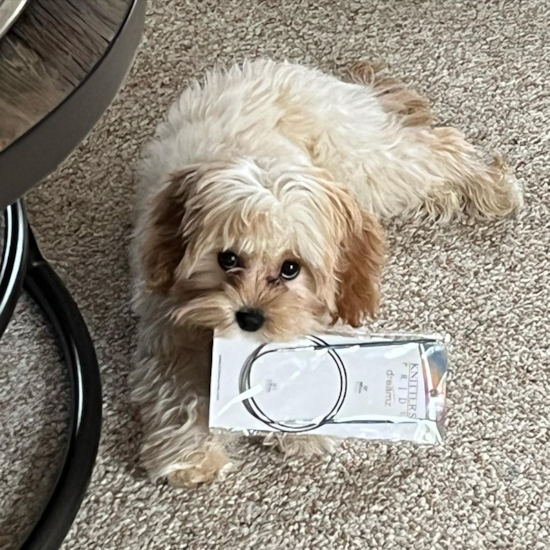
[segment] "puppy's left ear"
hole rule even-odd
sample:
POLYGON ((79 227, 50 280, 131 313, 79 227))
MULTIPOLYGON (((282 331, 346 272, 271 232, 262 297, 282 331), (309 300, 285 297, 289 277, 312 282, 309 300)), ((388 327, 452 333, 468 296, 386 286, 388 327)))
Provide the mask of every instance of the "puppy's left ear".
POLYGON ((339 292, 337 298, 337 316, 345 322, 354 327, 359 327, 368 315, 372 318, 376 316, 379 304, 379 283, 385 256, 385 241, 382 228, 373 216, 363 211, 361 215, 362 220, 361 227, 350 228, 344 244, 337 270, 337 276, 340 283, 339 292))

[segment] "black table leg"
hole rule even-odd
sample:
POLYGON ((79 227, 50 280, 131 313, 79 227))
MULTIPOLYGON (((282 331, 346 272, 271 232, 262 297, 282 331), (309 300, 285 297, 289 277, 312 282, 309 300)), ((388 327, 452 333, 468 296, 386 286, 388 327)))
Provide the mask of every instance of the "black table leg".
POLYGON ((101 382, 95 351, 87 328, 77 306, 62 282, 42 255, 26 219, 23 204, 19 202, 9 208, 5 214, 5 243, 0 274, 0 336, 8 323, 21 290, 21 282, 49 320, 58 336, 66 360, 70 383, 70 436, 57 482, 43 511, 30 534, 21 547, 22 550, 58 550, 74 520, 84 497, 93 469, 100 439, 102 411, 101 382))

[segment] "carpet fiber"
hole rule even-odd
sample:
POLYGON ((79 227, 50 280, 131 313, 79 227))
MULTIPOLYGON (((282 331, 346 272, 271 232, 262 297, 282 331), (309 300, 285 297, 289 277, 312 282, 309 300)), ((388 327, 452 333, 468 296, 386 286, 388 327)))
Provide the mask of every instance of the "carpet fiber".
MULTIPOLYGON (((104 387, 104 432, 97 465, 87 498, 63 547, 68 550, 185 549, 272 550, 550 548, 550 410, 549 307, 550 233, 549 142, 550 8, 544 0, 486 2, 447 0, 353 1, 335 0, 228 0, 224 1, 158 0, 149 3, 145 39, 127 84, 85 143, 45 182, 28 196, 29 212, 43 248, 79 302, 96 344, 104 387), (485 151, 503 153, 526 190, 526 209, 520 219, 492 224, 457 223, 444 228, 394 223, 388 230, 392 255, 384 276, 384 300, 378 329, 449 332, 453 337, 448 436, 445 448, 421 448, 410 445, 348 443, 332 460, 284 462, 278 454, 249 445, 242 449, 243 468, 219 484, 188 491, 150 484, 137 464, 140 423, 130 403, 127 380, 135 344, 135 322, 129 309, 129 281, 126 254, 132 215, 132 169, 142 145, 169 104, 189 81, 211 67, 258 56, 286 58, 339 74, 357 58, 386 61, 392 72, 432 99, 439 123, 459 126, 485 151)), ((12 549, 38 512, 52 482, 64 442, 66 389, 61 360, 36 309, 24 300, 0 347, 0 547, 12 549)))

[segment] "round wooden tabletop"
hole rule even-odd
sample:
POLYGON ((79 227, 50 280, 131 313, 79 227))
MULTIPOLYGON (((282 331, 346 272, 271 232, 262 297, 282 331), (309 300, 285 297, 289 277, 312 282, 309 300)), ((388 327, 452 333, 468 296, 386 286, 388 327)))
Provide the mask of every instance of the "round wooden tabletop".
POLYGON ((6 148, 41 120, 65 99, 86 77, 103 55, 124 21, 133 2, 129 0, 31 0, 23 12, 4 38, 0 42, 0 152, 6 148))
POLYGON ((114 97, 132 63, 142 32, 146 0, 29 0, 27 7, 0 42, 0 211, 24 194, 52 171, 87 135, 114 97))

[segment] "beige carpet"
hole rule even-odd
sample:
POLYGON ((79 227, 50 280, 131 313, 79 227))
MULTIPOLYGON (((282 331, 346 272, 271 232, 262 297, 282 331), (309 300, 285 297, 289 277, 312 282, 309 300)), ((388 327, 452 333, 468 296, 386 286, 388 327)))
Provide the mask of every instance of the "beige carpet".
MULTIPOLYGON (((48 181, 28 196, 29 211, 44 248, 80 304, 96 342, 104 386, 104 436, 89 493, 65 545, 66 549, 314 550, 369 549, 550 549, 550 406, 549 311, 550 295, 549 142, 550 8, 545 0, 471 1, 220 0, 216 1, 159 0, 149 3, 146 37, 129 81, 91 136, 48 181), (390 228, 392 258, 385 275, 385 299, 379 325, 385 329, 448 331, 454 338, 447 445, 443 449, 381 444, 350 443, 331 461, 285 463, 279 455, 245 446, 242 470, 218 485, 187 491, 151 485, 136 464, 140 425, 129 403, 127 380, 134 343, 134 324, 128 304, 127 244, 131 226, 132 168, 140 148, 171 101, 189 81, 209 67, 257 56, 287 58, 338 72, 360 57, 387 61, 395 74, 404 78, 433 100, 440 123, 458 125, 485 150, 503 152, 526 189, 527 208, 521 220, 489 225, 457 224, 444 228, 406 226, 390 228)), ((51 484, 64 436, 64 389, 61 362, 36 311, 24 301, 0 349, 0 547, 13 549, 51 484)))

